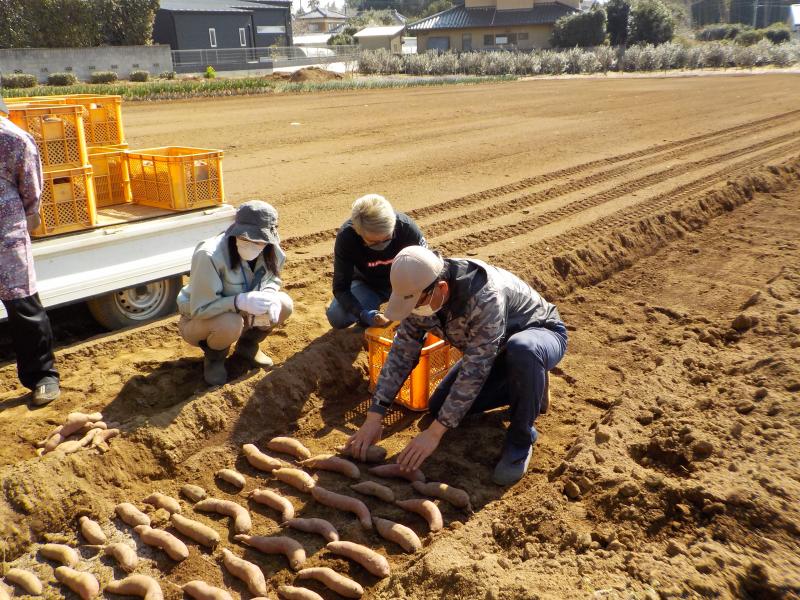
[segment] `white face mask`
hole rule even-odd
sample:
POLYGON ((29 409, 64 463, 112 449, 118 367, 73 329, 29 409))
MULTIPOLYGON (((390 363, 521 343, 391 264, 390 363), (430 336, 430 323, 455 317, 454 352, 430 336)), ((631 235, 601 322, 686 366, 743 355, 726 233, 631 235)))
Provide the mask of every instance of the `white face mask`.
POLYGON ((264 243, 254 242, 237 238, 236 239, 236 244, 239 255, 243 260, 248 261, 256 259, 267 245, 264 243))
POLYGON ((434 311, 430 305, 431 304, 428 304, 412 309, 412 314, 419 316, 425 316, 427 317, 435 315, 436 311, 434 311))
POLYGON ((424 305, 415 308, 410 312, 418 316, 425 316, 427 317, 436 315, 434 314, 443 307, 441 305, 436 309, 434 310, 431 304, 433 301, 433 296, 437 288, 435 288, 433 293, 428 303, 424 305))

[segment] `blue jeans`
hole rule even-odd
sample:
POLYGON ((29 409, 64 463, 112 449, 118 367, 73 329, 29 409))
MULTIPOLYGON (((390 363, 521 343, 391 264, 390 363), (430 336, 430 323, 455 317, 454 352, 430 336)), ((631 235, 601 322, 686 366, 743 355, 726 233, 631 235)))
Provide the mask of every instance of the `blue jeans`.
MULTIPOLYGON (((560 323, 551 329, 543 328, 528 329, 511 336, 495 360, 488 376, 467 414, 481 413, 503 406, 509 406, 510 424, 506 440, 516 446, 530 446, 534 441, 535 431, 533 424, 539 413, 544 390, 546 373, 557 365, 565 354, 567 346, 567 329, 560 323)), ((452 367, 431 396, 429 406, 430 413, 435 417, 444 403, 460 371, 461 361, 452 367)))
MULTIPOLYGON (((352 280, 350 290, 361 305, 363 310, 375 310, 379 309, 380 305, 388 300, 391 293, 391 289, 388 285, 384 288, 374 288, 370 286, 365 282, 360 280, 352 280)), ((326 311, 326 315, 331 326, 336 329, 343 329, 348 327, 359 320, 357 316, 353 315, 345 310, 339 302, 334 298, 326 311)))

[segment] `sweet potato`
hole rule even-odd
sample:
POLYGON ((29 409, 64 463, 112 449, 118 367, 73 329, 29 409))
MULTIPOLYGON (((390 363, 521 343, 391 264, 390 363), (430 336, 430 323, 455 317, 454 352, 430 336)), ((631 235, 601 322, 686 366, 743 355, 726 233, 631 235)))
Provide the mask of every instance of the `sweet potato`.
POLYGON ((43 587, 42 583, 36 575, 32 572, 17 568, 11 568, 5 575, 5 580, 18 586, 25 590, 30 595, 42 595, 43 587))
POLYGON ((410 499, 395 502, 396 505, 408 511, 416 513, 423 517, 428 523, 430 531, 437 531, 443 529, 443 521, 441 513, 436 505, 431 501, 423 499, 410 499))
POLYGON ((146 525, 139 525, 133 529, 140 537, 145 544, 156 547, 162 550, 172 559, 176 561, 182 561, 189 557, 189 551, 186 545, 178 538, 166 531, 152 528, 146 525))
MULTIPOLYGON (((370 463, 380 463, 384 462, 388 451, 384 448, 376 445, 370 445, 368 448, 365 462, 370 463)), ((350 448, 346 449, 344 445, 336 447, 337 452, 346 456, 349 456, 358 460, 359 458, 353 454, 350 448)))
POLYGON ((246 479, 242 474, 232 469, 221 469, 214 474, 220 479, 240 489, 246 485, 246 479))
POLYGON ((251 536, 242 534, 234 536, 234 539, 248 546, 267 554, 284 554, 288 559, 290 566, 293 570, 298 570, 306 560, 306 554, 301 544, 292 538, 284 536, 251 536))
POLYGON ((79 563, 79 555, 74 549, 69 546, 62 544, 49 543, 44 545, 40 549, 41 556, 60 563, 68 567, 73 567, 79 563))
POLYGON ((472 512, 471 502, 469 496, 466 491, 448 485, 440 482, 426 482, 414 481, 411 486, 419 493, 444 500, 456 507, 472 512))
POLYGON ((129 573, 135 570, 138 565, 139 558, 135 550, 126 544, 122 543, 114 543, 104 547, 104 554, 113 557, 124 571, 129 573))
POLYGON ((108 429, 107 423, 103 421, 99 421, 95 422, 88 422, 81 427, 78 432, 81 434, 85 434, 92 429, 100 429, 104 430, 108 429))
POLYGON ((103 591, 121 595, 136 596, 141 597, 145 600, 163 600, 164 596, 159 583, 151 577, 144 575, 137 574, 131 575, 122 580, 109 582, 105 587, 103 591))
POLYGON ((360 598, 364 593, 363 587, 355 581, 327 567, 317 567, 300 570, 296 577, 299 579, 312 579, 318 581, 336 593, 347 598, 360 598))
POLYGON ((365 546, 353 542, 343 541, 329 542, 326 546, 331 552, 348 558, 358 563, 375 576, 383 578, 389 576, 391 572, 389 564, 385 557, 365 546))
POLYGON ((73 434, 79 431, 88 424, 102 420, 102 413, 92 413, 88 414, 77 412, 73 412, 68 415, 63 425, 56 428, 49 436, 43 445, 45 452, 49 452, 64 441, 73 434))
POLYGON ((226 569, 234 576, 245 582, 250 592, 255 595, 266 595, 266 582, 262 571, 258 566, 235 555, 227 549, 223 549, 223 563, 226 569))
POLYGON ((100 591, 99 581, 90 573, 77 571, 69 567, 64 566, 56 567, 55 574, 56 579, 78 595, 84 600, 88 600, 98 595, 100 591))
POLYGON ((182 586, 182 590, 187 594, 196 600, 233 600, 232 596, 226 590, 212 586, 200 580, 193 580, 182 586))
POLYGON ((115 508, 115 512, 121 520, 131 527, 135 527, 141 525, 150 525, 150 518, 132 504, 127 502, 119 503, 115 508))
POLYGON ((373 517, 373 522, 378 533, 382 537, 399 545, 408 553, 414 553, 422 549, 422 544, 419 538, 414 531, 407 527, 398 523, 377 517, 373 517))
POLYGON ((314 479, 307 473, 299 469, 291 468, 281 468, 273 471, 274 476, 279 480, 292 486, 302 492, 308 493, 315 487, 316 483, 314 479))
POLYGON ((286 466, 284 462, 278 459, 269 456, 263 453, 253 444, 244 444, 242 447, 243 453, 246 459, 251 466, 261 471, 267 472, 271 472, 279 468, 286 466))
POLYGON ((324 505, 350 512, 356 515, 361 525, 367 529, 371 529, 372 525, 370 512, 367 506, 361 501, 355 498, 329 491, 319 486, 315 486, 312 490, 312 495, 316 501, 324 505))
POLYGON ((237 533, 248 533, 252 528, 252 521, 248 510, 235 502, 211 498, 207 498, 195 504, 194 509, 204 512, 213 512, 225 515, 233 518, 234 531, 237 533))
POLYGON ((120 429, 116 428, 111 428, 99 432, 95 435, 92 441, 92 447, 102 449, 103 451, 108 450, 107 442, 120 434, 120 429))
POLYGON ((337 541, 340 539, 337 531, 333 525, 326 520, 318 518, 294 518, 285 521, 282 525, 305 532, 319 535, 327 541, 337 541))
POLYGON ((285 521, 293 518, 295 513, 294 507, 290 501, 276 492, 271 490, 263 489, 255 489, 248 495, 252 500, 266 506, 282 512, 282 520, 285 521))
POLYGON ((181 507, 179 501, 174 498, 159 492, 155 492, 143 499, 144 503, 149 504, 157 508, 165 510, 171 514, 181 512, 181 507))
POLYGON ((311 452, 299 441, 290 437, 275 437, 267 443, 267 448, 273 451, 288 454, 294 456, 299 459, 306 459, 311 457, 311 452))
POLYGON ((353 463, 345 459, 329 454, 321 454, 299 462, 300 465, 316 469, 330 471, 339 473, 353 479, 360 479, 360 472, 357 466, 353 463))
POLYGON ((90 544, 97 545, 107 544, 107 537, 99 524, 91 519, 87 516, 81 516, 79 520, 79 524, 82 535, 90 544))
POLYGON ((177 513, 173 513, 170 518, 171 524, 178 532, 203 545, 212 548, 216 547, 220 540, 219 534, 213 529, 197 521, 185 517, 177 513))
POLYGON ((57 454, 66 455, 71 454, 90 444, 96 435, 103 430, 97 429, 92 429, 83 436, 83 437, 77 440, 69 440, 58 445, 53 452, 57 454))
POLYGON ((198 502, 206 498, 207 494, 205 490, 201 487, 194 485, 186 484, 182 486, 180 491, 182 495, 194 503, 198 502))
POLYGON ((369 469, 370 473, 383 478, 401 478, 412 482, 417 481, 425 482, 426 478, 423 472, 418 469, 411 471, 404 471, 399 464, 392 464, 380 465, 369 469))
POLYGON ((279 587, 278 592, 281 597, 287 600, 324 600, 320 595, 306 588, 284 585, 279 587))
POLYGON ((366 495, 376 497, 386 502, 393 503, 396 498, 392 489, 376 482, 369 481, 365 481, 349 486, 356 492, 366 495))

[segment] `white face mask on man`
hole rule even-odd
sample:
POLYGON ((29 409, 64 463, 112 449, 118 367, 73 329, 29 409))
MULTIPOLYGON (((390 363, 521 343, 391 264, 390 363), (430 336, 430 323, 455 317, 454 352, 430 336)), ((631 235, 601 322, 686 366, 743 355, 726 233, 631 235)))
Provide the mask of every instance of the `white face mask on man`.
POLYGON ((243 260, 248 261, 256 259, 261 253, 266 246, 266 243, 256 242, 251 241, 240 238, 236 238, 236 244, 239 255, 243 260))
POLYGON ((435 309, 432 306, 434 296, 438 287, 438 285, 432 292, 429 300, 426 304, 416 307, 411 311, 414 315, 427 317, 435 315, 437 311, 442 308, 443 302, 439 304, 439 307, 435 309))

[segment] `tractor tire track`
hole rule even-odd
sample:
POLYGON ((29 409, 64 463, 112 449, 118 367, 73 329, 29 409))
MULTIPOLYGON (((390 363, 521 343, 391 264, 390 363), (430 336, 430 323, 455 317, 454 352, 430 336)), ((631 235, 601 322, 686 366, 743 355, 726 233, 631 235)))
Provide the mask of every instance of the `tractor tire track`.
MULTIPOLYGON (((603 238, 616 231, 621 233, 624 229, 656 214, 663 213, 673 207, 672 212, 679 211, 690 203, 695 195, 714 185, 738 175, 745 174, 754 170, 754 161, 764 164, 770 161, 800 154, 800 143, 795 142, 755 155, 708 175, 652 197, 641 202, 589 223, 569 230, 563 233, 514 250, 496 255, 493 260, 502 267, 526 276, 533 275, 530 271, 533 264, 541 264, 541 258, 545 255, 550 260, 585 248, 590 242, 603 238)), ((556 266, 561 276, 566 277, 569 272, 563 272, 564 267, 562 262, 562 266, 556 266)))
POLYGON ((510 224, 468 234, 435 247, 447 255, 462 253, 469 249, 484 246, 529 233, 533 230, 570 216, 623 197, 637 191, 668 180, 674 177, 687 174, 723 161, 734 159, 761 149, 767 147, 798 139, 800 132, 796 130, 771 139, 727 152, 652 173, 635 180, 627 181, 604 192, 571 202, 555 210, 510 224))
MULTIPOLYGON (((591 169, 612 165, 634 159, 643 158, 672 150, 679 150, 685 146, 702 142, 709 142, 717 138, 746 133, 753 129, 761 130, 765 126, 772 125, 777 126, 783 121, 793 121, 800 113, 799 109, 711 132, 679 140, 657 145, 615 156, 594 160, 485 190, 442 202, 435 205, 409 211, 408 215, 415 219, 419 219, 458 208, 478 203, 501 196, 522 191, 533 186, 554 181, 564 177, 574 176, 591 169)), ((304 235, 287 238, 283 244, 285 249, 294 250, 335 238, 338 228, 333 228, 304 235)))

